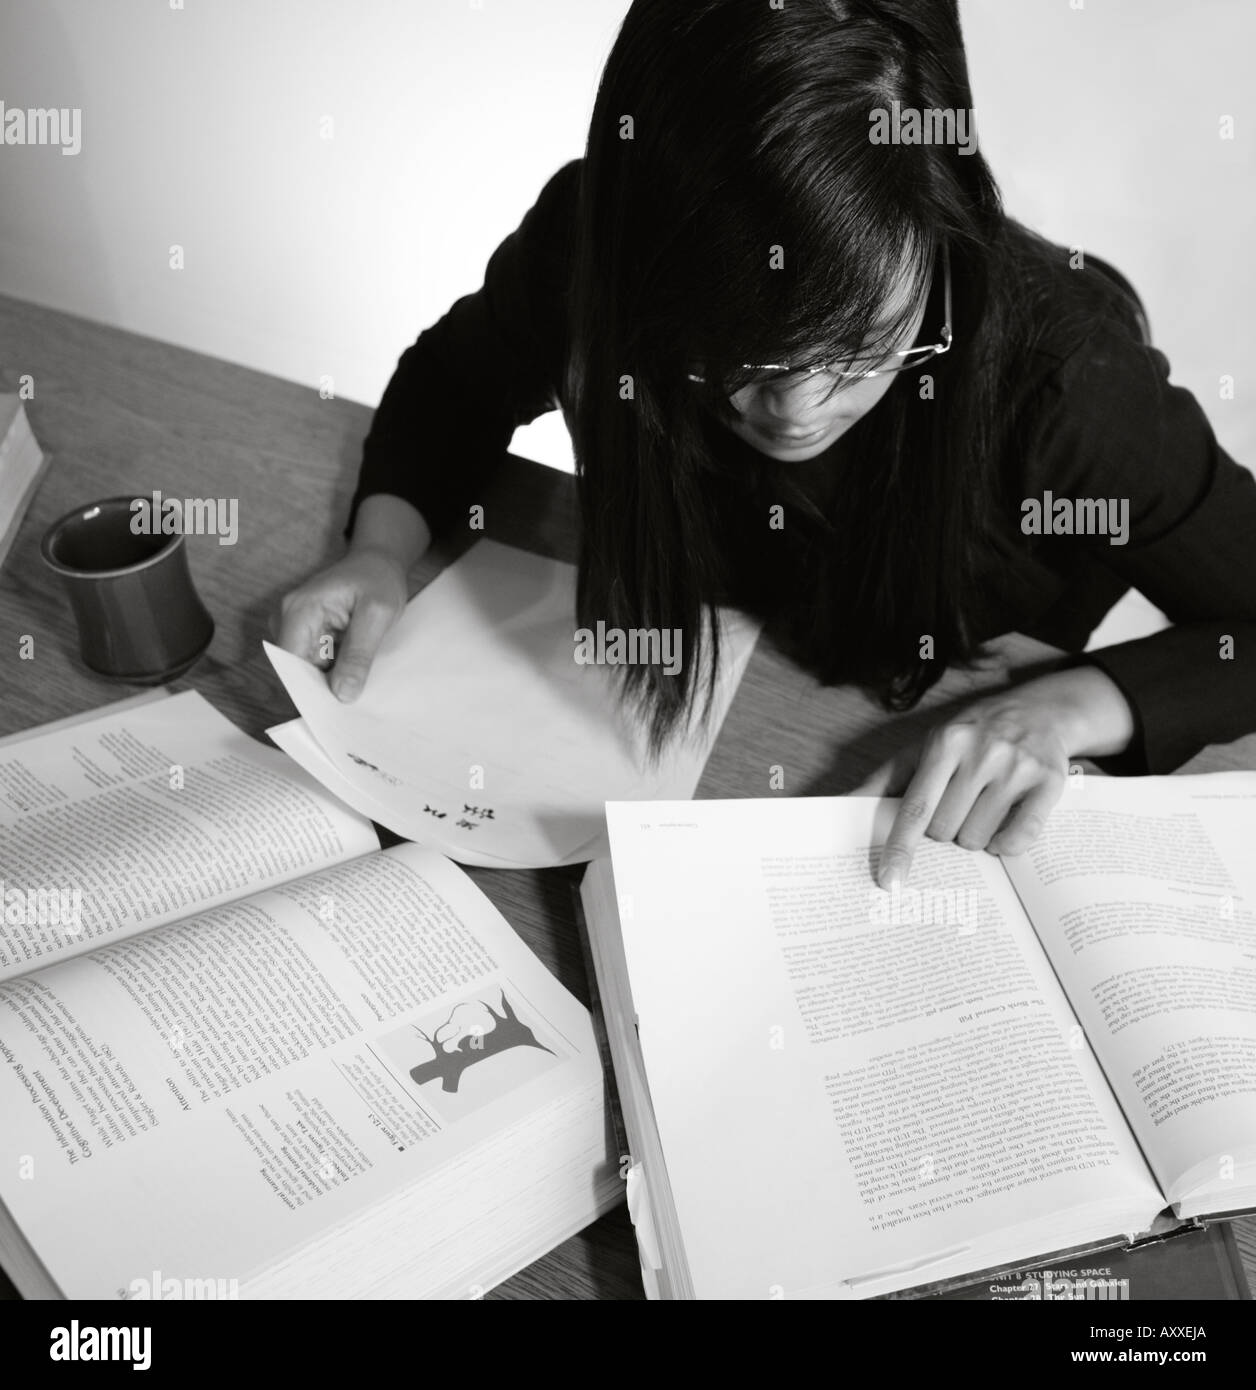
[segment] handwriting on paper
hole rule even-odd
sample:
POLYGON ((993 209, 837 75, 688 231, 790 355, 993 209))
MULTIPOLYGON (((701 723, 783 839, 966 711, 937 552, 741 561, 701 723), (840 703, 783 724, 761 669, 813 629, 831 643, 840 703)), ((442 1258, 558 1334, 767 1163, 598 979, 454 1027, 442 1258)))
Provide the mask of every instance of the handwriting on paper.
POLYGON ((385 771, 378 766, 350 751, 346 751, 346 755, 357 764, 370 770, 390 785, 398 787, 401 783, 399 778, 385 771))
MULTIPOLYGON (((463 803, 461 817, 454 821, 454 827, 465 830, 477 830, 483 821, 495 819, 495 808, 474 806, 463 803)), ((422 812, 442 821, 448 817, 449 812, 425 802, 422 812)))

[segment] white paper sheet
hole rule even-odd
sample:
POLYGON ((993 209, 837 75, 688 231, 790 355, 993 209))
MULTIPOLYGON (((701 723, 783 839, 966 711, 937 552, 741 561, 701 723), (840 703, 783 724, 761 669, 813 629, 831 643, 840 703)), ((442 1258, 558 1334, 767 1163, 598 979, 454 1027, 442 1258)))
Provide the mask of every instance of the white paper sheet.
MULTIPOLYGON (((282 751, 344 803, 381 825, 386 825, 394 809, 371 795, 369 787, 354 782, 327 754, 313 736, 304 720, 299 718, 268 729, 268 735, 282 751)), ((604 827, 592 840, 564 857, 556 866, 583 863, 609 855, 609 843, 604 827)), ((490 868, 520 868, 518 862, 482 852, 478 853, 468 844, 463 844, 459 852, 462 864, 490 868)))
POLYGON ((272 738, 343 800, 397 834, 440 850, 459 862, 496 867, 541 867, 584 860, 605 853, 604 802, 610 800, 690 798, 759 632, 758 624, 735 612, 722 615, 724 649, 715 707, 704 731, 674 741, 656 767, 644 758, 644 739, 621 705, 613 666, 576 664, 575 567, 483 540, 414 599, 382 643, 363 693, 353 704, 343 704, 330 693, 323 671, 267 643, 266 650, 302 720, 270 731, 272 738))

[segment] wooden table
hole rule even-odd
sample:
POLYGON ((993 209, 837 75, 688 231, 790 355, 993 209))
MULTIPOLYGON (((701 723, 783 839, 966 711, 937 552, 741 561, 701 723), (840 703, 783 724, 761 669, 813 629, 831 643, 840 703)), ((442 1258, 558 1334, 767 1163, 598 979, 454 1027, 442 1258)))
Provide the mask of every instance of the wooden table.
MULTIPOLYGON (((0 735, 107 703, 133 691, 92 674, 79 662, 74 624, 62 588, 39 558, 39 539, 50 522, 82 501, 123 494, 237 498, 239 507, 239 543, 220 547, 214 537, 188 538, 193 577, 218 626, 210 650, 173 689, 194 688, 253 736, 296 713, 260 649, 279 597, 343 550, 342 530, 372 410, 355 402, 319 399, 318 391, 0 295, 0 392, 15 392, 23 375, 34 377, 35 396, 25 405, 35 434, 53 461, 0 575, 0 735), (34 660, 18 659, 21 637, 34 637, 34 660)), ((984 670, 949 673, 914 712, 892 717, 851 688, 821 688, 762 639, 756 649, 697 791, 701 797, 768 796, 772 766, 784 768, 784 795, 840 794, 973 692, 1033 670, 1056 654, 1014 635, 997 643, 984 670)), ((494 1298, 642 1298, 632 1227, 623 1206, 489 1294, 494 1298)), ((579 870, 513 871, 470 869, 469 874, 574 996, 589 1001, 571 899, 579 870)), ((485 537, 561 558, 575 559, 574 483, 570 476, 514 457, 499 486, 485 494, 485 537)), ((1255 735, 1197 756, 1185 771, 1256 767, 1255 735)), ((416 591, 458 552, 453 546, 427 556, 412 577, 416 591)))

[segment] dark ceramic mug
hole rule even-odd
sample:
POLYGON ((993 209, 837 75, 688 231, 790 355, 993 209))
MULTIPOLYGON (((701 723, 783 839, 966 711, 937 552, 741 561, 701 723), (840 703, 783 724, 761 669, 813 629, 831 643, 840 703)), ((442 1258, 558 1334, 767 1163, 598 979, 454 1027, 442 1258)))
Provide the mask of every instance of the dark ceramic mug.
POLYGON ((82 658, 90 669, 112 679, 144 684, 161 684, 183 674, 209 646, 215 625, 193 585, 188 568, 184 535, 135 533, 136 498, 115 497, 80 506, 59 519, 44 533, 41 548, 44 561, 63 578, 78 625, 82 658))

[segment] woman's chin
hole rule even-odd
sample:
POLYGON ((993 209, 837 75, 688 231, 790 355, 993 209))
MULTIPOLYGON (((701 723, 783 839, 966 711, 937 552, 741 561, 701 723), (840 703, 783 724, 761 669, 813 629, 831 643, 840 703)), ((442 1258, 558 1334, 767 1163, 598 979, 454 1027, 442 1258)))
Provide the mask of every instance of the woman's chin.
POLYGON ((732 427, 737 436, 757 451, 775 460, 789 463, 809 461, 824 452, 844 431, 847 426, 845 420, 832 424, 809 436, 794 440, 764 432, 753 426, 741 424, 732 427))

